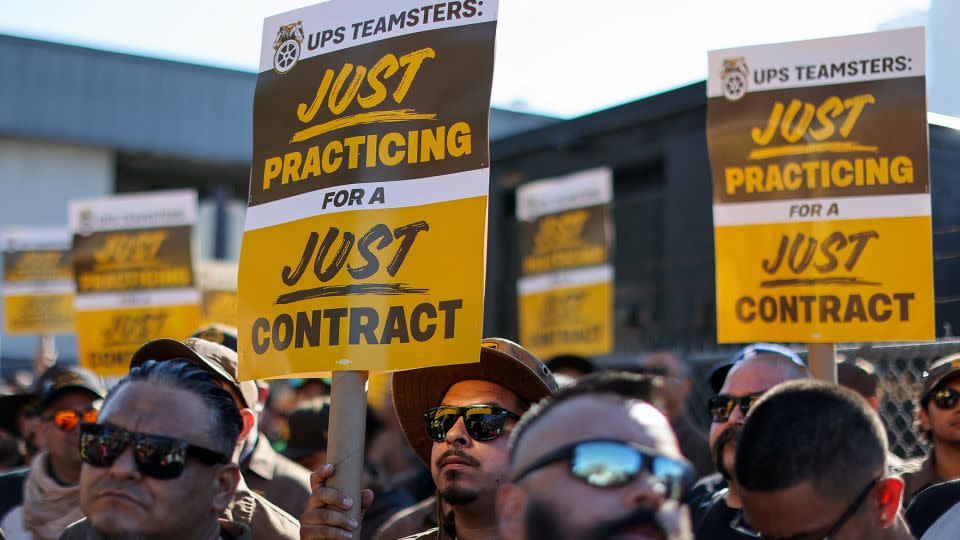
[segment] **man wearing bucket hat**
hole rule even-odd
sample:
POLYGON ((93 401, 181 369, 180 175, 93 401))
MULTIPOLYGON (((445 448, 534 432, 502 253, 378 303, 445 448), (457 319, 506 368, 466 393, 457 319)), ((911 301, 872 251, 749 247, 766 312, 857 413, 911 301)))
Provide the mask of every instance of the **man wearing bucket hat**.
MULTIPOLYGON (((237 378, 238 360, 237 353, 226 346, 203 339, 192 337, 181 342, 173 339, 158 339, 147 343, 133 354, 129 368, 139 367, 151 359, 159 362, 181 359, 204 369, 213 375, 216 382, 231 395, 243 420, 243 427, 232 457, 233 462, 239 463, 248 433, 257 426, 254 410, 258 402, 258 389, 253 381, 238 382, 237 378)), ((254 539, 297 539, 299 524, 296 519, 250 487, 242 474, 240 482, 223 517, 250 526, 254 539)))
POLYGON ((917 397, 917 419, 922 437, 930 443, 931 447, 929 454, 902 476, 905 483, 904 498, 904 506, 908 505, 913 497, 929 486, 951 480, 960 478, 960 354, 953 354, 936 360, 923 372, 919 391, 917 397))
MULTIPOLYGON (((498 538, 495 510, 496 490, 509 476, 508 437, 520 416, 534 403, 556 391, 556 383, 549 369, 537 358, 517 344, 501 338, 491 338, 481 341, 479 363, 425 368, 395 373, 393 379, 394 403, 405 437, 420 459, 430 467, 438 492, 438 508, 448 505, 451 511, 438 517, 439 527, 413 535, 409 539, 428 540, 498 538)), ((321 484, 314 492, 301 519, 301 540, 342 537, 336 533, 356 529, 339 510, 350 508, 339 491, 322 485, 334 472, 332 465, 326 465, 315 473, 314 480, 321 484)), ((365 508, 373 498, 367 492, 362 499, 365 508)))

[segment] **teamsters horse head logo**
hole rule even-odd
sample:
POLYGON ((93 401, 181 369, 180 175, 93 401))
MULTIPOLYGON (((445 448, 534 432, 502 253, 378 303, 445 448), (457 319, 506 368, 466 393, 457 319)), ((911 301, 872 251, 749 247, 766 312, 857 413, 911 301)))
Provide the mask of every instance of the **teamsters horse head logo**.
POLYGON ((743 56, 738 58, 724 59, 721 74, 721 91, 723 96, 730 101, 739 101, 747 92, 747 84, 749 76, 749 69, 743 56))
POLYGON ((299 58, 301 51, 301 45, 305 36, 302 21, 298 21, 295 23, 281 26, 278 31, 273 47, 275 51, 273 58, 273 66, 275 71, 280 74, 284 74, 292 70, 299 58))

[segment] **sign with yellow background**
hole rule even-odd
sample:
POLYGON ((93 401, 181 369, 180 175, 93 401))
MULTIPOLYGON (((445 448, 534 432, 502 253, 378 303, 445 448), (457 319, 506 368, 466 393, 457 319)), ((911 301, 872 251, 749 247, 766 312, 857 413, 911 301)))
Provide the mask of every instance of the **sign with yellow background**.
POLYGON ((72 201, 69 209, 70 225, 73 232, 73 266, 77 295, 75 303, 79 358, 81 365, 105 376, 117 376, 127 373, 131 354, 147 341, 163 337, 182 339, 196 331, 200 321, 200 295, 194 278, 192 227, 196 220, 197 197, 194 191, 171 191, 72 201))
POLYGON ((919 28, 829 39, 715 51, 709 53, 708 106, 708 137, 713 181, 717 290, 718 342, 774 341, 823 343, 838 342, 923 340, 934 339, 934 307, 923 30, 919 28))
POLYGON ((9 335, 49 335, 74 333, 74 293, 73 272, 70 255, 71 239, 69 230, 65 228, 30 227, 4 230, 2 241, 4 265, 3 295, 4 299, 4 332, 9 335))
POLYGON ((203 260, 198 263, 197 274, 199 287, 202 295, 201 310, 201 326, 206 326, 217 323, 236 327, 237 321, 237 276, 238 266, 236 262, 203 260))
POLYGON ((254 145, 249 202, 239 269, 239 324, 240 374, 243 379, 306 375, 335 370, 392 370, 477 361, 481 330, 489 174, 488 129, 489 98, 492 81, 497 2, 469 0, 424 6, 409 0, 357 2, 335 0, 266 19, 254 108, 254 145))
POLYGON ((545 359, 558 354, 602 355, 611 352, 613 345, 612 305, 614 272, 611 260, 613 245, 611 209, 612 193, 612 174, 609 169, 601 168, 577 173, 560 178, 533 182, 517 188, 517 215, 519 227, 520 275, 518 282, 519 328, 520 342, 535 354, 545 359))

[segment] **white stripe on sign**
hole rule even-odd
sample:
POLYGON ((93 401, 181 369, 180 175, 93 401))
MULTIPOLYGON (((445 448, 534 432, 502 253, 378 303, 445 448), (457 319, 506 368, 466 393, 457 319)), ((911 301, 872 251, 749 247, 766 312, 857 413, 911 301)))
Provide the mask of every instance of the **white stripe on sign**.
POLYGON ((189 288, 177 288, 179 289, 155 290, 144 290, 77 295, 74 303, 76 311, 94 311, 121 308, 152 307, 200 304, 201 294, 197 289, 189 288))
POLYGON ((556 178, 540 180, 518 187, 516 191, 517 205, 517 218, 524 221, 532 221, 541 216, 575 208, 599 205, 611 202, 613 198, 612 171, 608 168, 597 168, 556 178))
POLYGON ((343 49, 418 32, 497 21, 498 0, 456 0, 444 2, 423 2, 419 0, 372 0, 356 1, 334 0, 272 16, 264 20, 260 66, 260 73, 274 69, 274 56, 285 41, 296 41, 299 61, 343 49))
POLYGON ((929 194, 913 194, 909 195, 886 195, 882 196, 800 199, 776 201, 715 204, 713 207, 714 227, 727 226, 820 221, 927 216, 931 216, 931 203, 929 194))
POLYGON ((64 294, 70 294, 74 293, 74 282, 70 280, 55 280, 57 281, 35 282, 9 282, 3 284, 2 291, 4 296, 18 296, 41 295, 64 294))
POLYGON ((742 58, 740 65, 748 74, 746 92, 753 92, 911 77, 925 76, 925 35, 923 27, 823 39, 743 47, 708 52, 707 98, 721 97, 726 64, 742 58))
POLYGON ((197 211, 197 193, 193 190, 174 190, 170 191, 115 195, 99 198, 74 200, 70 202, 68 212, 70 228, 74 232, 82 234, 105 231, 191 225, 196 221, 197 211))
POLYGON ((489 168, 474 170, 427 178, 376 183, 350 184, 309 192, 279 200, 250 207, 246 213, 244 230, 249 231, 278 225, 320 215, 359 210, 377 210, 419 206, 488 195, 489 184, 489 168), (383 202, 375 196, 382 187, 383 202))
POLYGON ((614 278, 614 267, 608 264, 582 268, 563 270, 519 278, 517 286, 520 295, 533 294, 558 289, 612 282, 614 278))
POLYGON ((10 227, 0 232, 0 245, 4 251, 12 253, 20 251, 49 250, 67 250, 71 248, 72 240, 72 233, 67 227, 10 227))

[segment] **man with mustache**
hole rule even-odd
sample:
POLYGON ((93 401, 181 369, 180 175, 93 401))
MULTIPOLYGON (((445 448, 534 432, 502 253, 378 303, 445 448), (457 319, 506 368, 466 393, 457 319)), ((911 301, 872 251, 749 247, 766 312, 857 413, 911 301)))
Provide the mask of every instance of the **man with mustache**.
POLYGON ((228 392, 217 384, 212 375, 184 360, 150 361, 134 369, 110 391, 96 424, 81 424, 79 449, 83 465, 80 476, 80 504, 86 518, 68 528, 60 538, 64 540, 94 540, 104 538, 149 538, 157 540, 248 540, 252 538, 249 526, 218 518, 231 501, 240 479, 239 466, 230 458, 244 423, 228 392))
POLYGON ((779 345, 763 343, 754 343, 739 351, 731 361, 716 368, 709 378, 716 395, 709 402, 709 412, 712 422, 709 434, 710 446, 719 475, 702 479, 694 491, 700 491, 688 499, 694 514, 694 526, 698 540, 717 540, 746 538, 742 533, 732 529, 729 524, 741 506, 734 469, 737 440, 746 415, 753 403, 764 393, 778 384, 790 380, 811 378, 806 366, 793 350, 779 345))
POLYGON ((668 419, 654 405, 661 390, 650 378, 634 374, 601 373, 590 375, 535 405, 524 416, 511 438, 511 482, 500 487, 497 506, 500 533, 505 540, 598 540, 621 539, 684 540, 692 538, 687 510, 681 501, 685 489, 693 482, 693 467, 683 458, 668 419))
MULTIPOLYGON (((508 438, 517 421, 531 404, 556 391, 556 384, 550 371, 541 361, 517 344, 501 338, 492 338, 481 341, 478 363, 432 367, 394 373, 392 386, 394 403, 405 437, 420 459, 430 466, 438 494, 438 507, 452 509, 438 516, 438 526, 407 538, 421 540, 489 540, 498 538, 495 505, 496 489, 509 478, 508 438)), ((318 484, 301 519, 301 540, 349 537, 356 528, 341 511, 349 508, 354 501, 345 501, 340 491, 322 485, 335 471, 329 463, 313 474, 318 484)), ((365 491, 361 506, 366 508, 372 500, 372 493, 365 491)))

